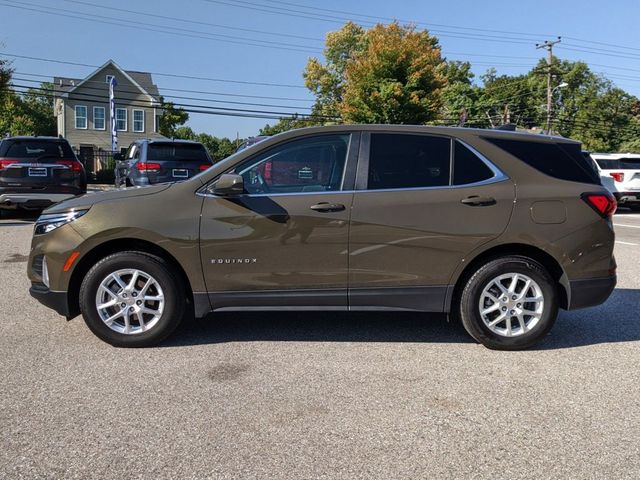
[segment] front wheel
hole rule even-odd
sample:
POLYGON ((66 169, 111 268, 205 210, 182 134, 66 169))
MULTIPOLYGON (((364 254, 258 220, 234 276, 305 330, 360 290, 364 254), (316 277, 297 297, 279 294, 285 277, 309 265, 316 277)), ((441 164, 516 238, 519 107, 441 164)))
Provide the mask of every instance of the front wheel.
POLYGON ((483 265, 470 277, 459 298, 458 313, 464 327, 473 338, 489 348, 501 350, 516 350, 528 348, 542 339, 550 330, 555 322, 558 312, 557 290, 554 281, 542 265, 530 258, 519 256, 510 256, 492 260, 483 265))
POLYGON ((163 259, 146 253, 130 251, 117 253, 106 257, 93 266, 87 274, 82 283, 79 296, 81 312, 87 325, 94 334, 109 344, 120 347, 146 347, 156 345, 174 331, 181 321, 185 306, 185 291, 172 267, 163 259))

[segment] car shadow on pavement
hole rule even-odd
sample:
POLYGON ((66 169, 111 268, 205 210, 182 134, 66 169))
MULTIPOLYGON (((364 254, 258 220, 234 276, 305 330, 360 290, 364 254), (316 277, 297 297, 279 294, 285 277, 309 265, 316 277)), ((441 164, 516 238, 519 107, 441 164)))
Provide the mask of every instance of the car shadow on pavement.
POLYGON ((562 310, 556 324, 547 338, 534 348, 538 350, 569 348, 607 343, 615 343, 640 341, 640 289, 628 289, 616 288, 609 299, 603 304, 597 307, 567 312, 562 310))
MULTIPOLYGON (((446 315, 436 314, 397 312, 225 312, 211 315, 205 319, 185 321, 170 338, 162 343, 160 347, 171 347, 234 342, 270 341, 323 342, 373 342, 474 343, 459 324, 447 321, 446 315)), ((593 308, 567 312, 561 311, 558 321, 547 338, 532 348, 536 350, 562 349, 599 344, 640 341, 640 289, 616 289, 605 304, 593 308)))
POLYGON ((445 315, 398 312, 225 312, 211 315, 205 319, 183 322, 178 331, 160 346, 167 347, 229 342, 273 341, 284 342, 288 341, 303 342, 419 342, 442 343, 468 343, 473 341, 461 327, 448 322, 445 315))

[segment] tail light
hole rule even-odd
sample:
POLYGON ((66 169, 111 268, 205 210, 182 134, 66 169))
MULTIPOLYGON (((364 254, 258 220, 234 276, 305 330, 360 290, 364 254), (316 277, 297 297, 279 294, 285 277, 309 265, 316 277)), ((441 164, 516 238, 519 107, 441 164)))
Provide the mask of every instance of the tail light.
POLYGON ((267 161, 266 163, 265 161, 264 174, 264 179, 267 180, 271 180, 272 178, 272 163, 271 161, 267 161))
POLYGON ((75 160, 60 160, 56 162, 57 164, 64 165, 68 167, 74 172, 78 173, 82 172, 83 166, 82 168, 82 164, 79 161, 75 160))
POLYGON ((608 174, 617 182, 623 182, 624 180, 624 173, 622 172, 616 172, 608 174))
POLYGON ((211 167, 213 165, 209 164, 203 164, 199 166, 199 171, 204 171, 211 167))
POLYGON ((150 173, 160 172, 161 166, 159 163, 151 162, 138 162, 135 166, 135 168, 141 172, 150 173))
POLYGON ((16 160, 0 160, 0 170, 7 168, 8 166, 14 164, 19 162, 16 160))
POLYGON ((617 203, 615 198, 612 194, 608 193, 586 193, 582 194, 582 199, 601 216, 605 218, 611 217, 615 212, 617 207, 617 203))

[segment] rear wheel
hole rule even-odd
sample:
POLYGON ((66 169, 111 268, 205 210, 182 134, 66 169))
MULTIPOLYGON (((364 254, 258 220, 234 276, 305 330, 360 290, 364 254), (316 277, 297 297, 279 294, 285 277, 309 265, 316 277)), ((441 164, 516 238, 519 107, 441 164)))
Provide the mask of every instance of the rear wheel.
POLYGON ((80 291, 80 307, 86 324, 99 338, 112 345, 120 347, 145 347, 155 345, 171 334, 180 323, 185 307, 185 295, 183 287, 170 265, 161 258, 141 252, 121 252, 109 256, 99 261, 87 274, 82 283, 80 291))
POLYGON ((510 256, 492 260, 481 266, 469 279, 462 291, 457 308, 463 326, 472 337, 489 348, 504 350, 517 350, 529 347, 541 340, 552 328, 558 313, 558 302, 556 284, 544 267, 533 259, 519 256, 510 256))

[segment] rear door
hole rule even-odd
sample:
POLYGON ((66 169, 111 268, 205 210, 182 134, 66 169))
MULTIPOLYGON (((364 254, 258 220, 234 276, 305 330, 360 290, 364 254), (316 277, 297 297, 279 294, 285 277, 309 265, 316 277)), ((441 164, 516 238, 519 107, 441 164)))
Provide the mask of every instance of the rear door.
POLYGON ((391 133, 363 134, 352 212, 349 251, 349 303, 351 308, 383 307, 404 308, 412 310, 442 311, 447 287, 455 269, 469 252, 501 234, 507 226, 513 206, 515 192, 513 182, 478 152, 458 141, 448 137, 419 134, 391 133))
POLYGON ((68 143, 63 141, 30 139, 12 139, 2 142, 2 151, 0 151, 0 187, 18 193, 45 191, 51 187, 63 186, 74 182, 77 177, 71 166, 71 162, 75 162, 76 158, 68 143))

